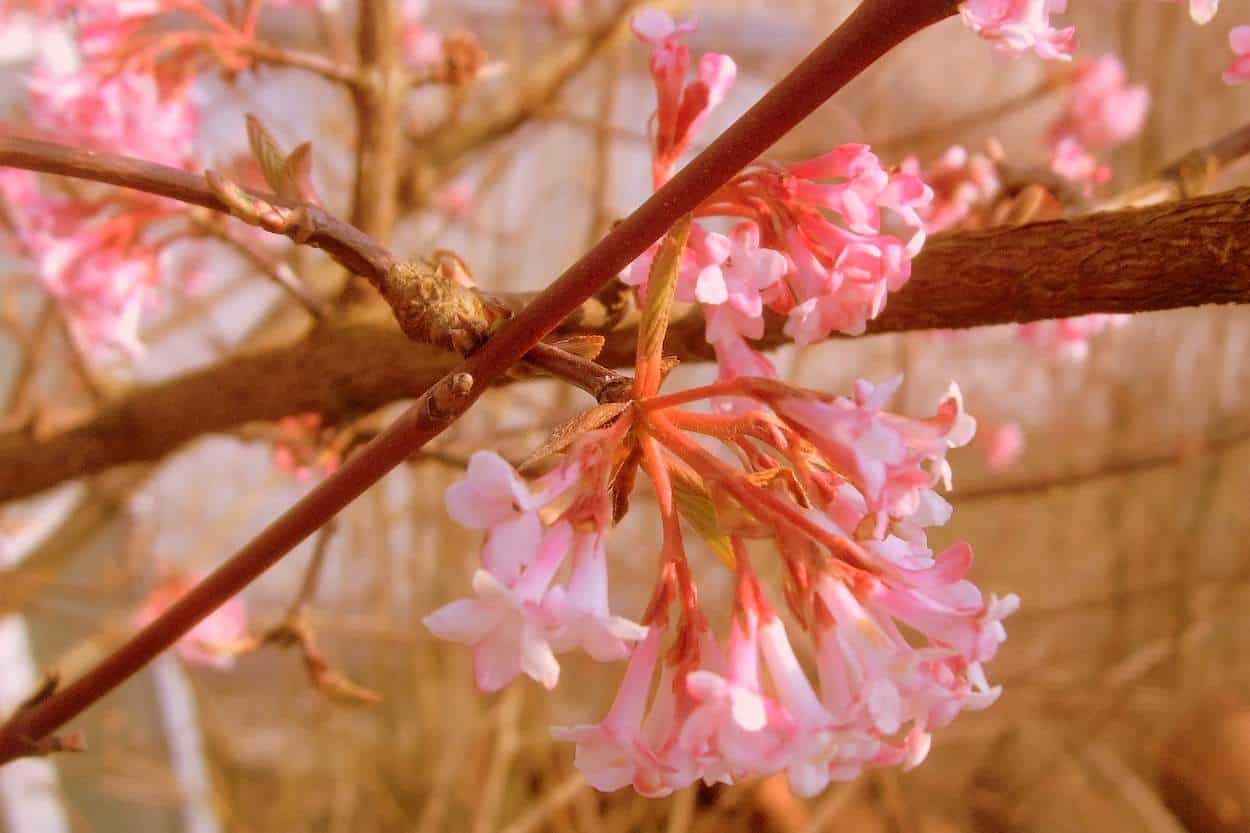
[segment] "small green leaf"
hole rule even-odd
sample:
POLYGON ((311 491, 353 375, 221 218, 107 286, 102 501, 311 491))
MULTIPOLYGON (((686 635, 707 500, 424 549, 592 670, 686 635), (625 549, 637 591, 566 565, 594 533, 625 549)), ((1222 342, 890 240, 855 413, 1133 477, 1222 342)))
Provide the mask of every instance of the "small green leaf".
POLYGON ((647 285, 645 306, 641 319, 637 352, 637 364, 640 377, 640 390, 649 396, 657 390, 661 381, 663 344, 670 321, 673 300, 676 290, 682 255, 689 236, 692 219, 688 213, 672 227, 661 243, 651 267, 647 285))
POLYGON ((672 483, 676 509, 680 515, 703 540, 720 561, 732 570, 736 568, 736 559, 730 539, 721 524, 715 505, 706 489, 694 474, 675 467, 672 471, 672 483))
POLYGON ((257 162, 266 181, 276 194, 290 198, 295 190, 287 165, 287 157, 274 137, 258 118, 249 113, 245 116, 249 142, 253 155, 257 162))

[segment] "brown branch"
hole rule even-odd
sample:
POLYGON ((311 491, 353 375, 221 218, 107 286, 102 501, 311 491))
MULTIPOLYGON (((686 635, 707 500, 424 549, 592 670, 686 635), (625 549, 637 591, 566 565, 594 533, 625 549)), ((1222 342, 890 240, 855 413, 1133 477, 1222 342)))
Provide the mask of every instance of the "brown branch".
MULTIPOLYGON (((1250 187, 1212 196, 1152 207, 984 232, 960 232, 934 236, 916 261, 911 282, 891 298, 883 315, 870 325, 870 333, 957 328, 1066 317, 1097 312, 1129 313, 1220 303, 1250 303, 1250 187)), ((24 432, 0 433, 0 502, 28 495, 62 482, 123 463, 155 460, 201 434, 230 430, 248 421, 271 420, 302 412, 320 412, 331 422, 355 417, 395 400, 416 396, 455 364, 455 351, 407 340, 386 311, 376 308, 312 329, 301 336, 156 385, 127 392, 81 423, 36 437, 24 432)), ((618 327, 605 305, 591 298, 565 325, 571 331, 600 331, 607 339, 599 360, 610 366, 632 365, 636 335, 628 314, 618 327)), ((672 322, 666 353, 686 361, 709 359, 701 315, 691 313, 672 322)), ((586 371, 581 387, 602 400, 610 398, 595 384, 612 380, 592 363, 558 351, 548 360, 580 363, 586 371)), ((782 342, 779 321, 772 320, 765 345, 782 342)), ((548 368, 566 380, 579 374, 553 364, 548 368)))
POLYGON ((400 156, 403 139, 401 125, 402 105, 408 84, 402 52, 399 11, 396 0, 374 0, 360 5, 357 39, 360 64, 359 74, 360 82, 354 91, 357 132, 356 141, 356 164, 351 214, 352 224, 385 245, 397 217, 400 156))
MULTIPOLYGON (((188 172, 133 158, 102 152, 88 151, 44 141, 0 135, 0 167, 11 167, 89 180, 138 190, 224 213, 231 213, 231 208, 209 185, 205 178, 188 172)), ((286 236, 324 251, 354 273, 368 276, 384 274, 395 262, 389 252, 363 232, 315 206, 298 204, 267 193, 243 189, 247 193, 289 212, 304 211, 303 226, 285 231, 286 236)))

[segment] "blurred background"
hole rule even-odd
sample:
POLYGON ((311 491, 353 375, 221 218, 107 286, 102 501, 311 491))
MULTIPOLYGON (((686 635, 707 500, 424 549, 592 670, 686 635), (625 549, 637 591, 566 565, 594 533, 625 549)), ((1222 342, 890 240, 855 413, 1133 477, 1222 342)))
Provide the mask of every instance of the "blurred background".
MULTIPOLYGON (((978 554, 973 576, 984 589, 1023 597, 989 675, 1007 689, 999 703, 938 733, 928 762, 911 773, 876 773, 804 802, 777 779, 689 790, 660 801, 591 791, 572 768, 572 748, 551 742, 546 728, 601 715, 618 681, 618 670, 569 658, 562 687, 551 695, 526 679, 491 697, 473 689, 467 650, 432 640, 420 618, 466 591, 479 540, 447 519, 442 496, 472 450, 489 446, 519 460, 587 400, 574 390, 534 381, 493 392, 424 456, 394 473, 344 513, 333 532, 303 546, 244 594, 253 633, 282 620, 318 547, 324 562, 306 616, 322 652, 342 674, 383 698, 376 706, 340 702, 309 684, 299 653, 269 645, 220 670, 167 655, 79 720, 91 750, 0 770, 0 821, 7 832, 119 831, 395 833, 565 831, 1147 831, 1165 833, 1250 830, 1250 591, 1250 311, 1212 308, 1145 315, 1095 336, 1084 359, 1036 349, 1002 327, 949 336, 921 332, 833 342, 774 355, 785 376, 812 387, 844 393, 855 379, 907 374, 894 411, 927 416, 951 380, 958 381, 984 436, 953 456, 955 516, 936 543, 967 539, 978 554), (1003 426, 1018 426, 1024 445, 1005 465, 991 442, 1003 426)), ((228 436, 207 436, 155 465, 125 467, 0 511, 0 713, 16 707, 51 666, 72 677, 130 633, 137 610, 165 576, 209 571, 319 477, 315 464, 302 477, 279 451, 308 439, 307 428, 263 426, 228 436)), ((618 31, 506 127, 423 175, 392 242, 401 255, 455 250, 486 290, 540 288, 650 192, 646 123, 654 103, 644 49, 618 31)), ((1035 60, 1005 61, 951 20, 900 48, 782 142, 778 157, 813 155, 845 141, 870 141, 885 163, 934 159, 954 143, 981 150, 992 139, 1021 168, 1045 161, 1040 138, 1063 98, 1037 92, 1047 68, 1035 60)), ((1071 4, 1085 57, 1119 54, 1132 81, 1148 83, 1154 102, 1142 136, 1111 153, 1114 194, 1250 118, 1250 91, 1222 85, 1228 27, 1250 21, 1250 0, 1226 0, 1214 24, 1196 28, 1180 4, 1155 0, 1093 0, 1071 4)), ((0 386, 31 375, 39 409, 53 416, 92 407, 92 396, 215 362, 261 332, 289 325, 275 288, 225 252, 190 290, 172 294, 144 321, 145 355, 136 362, 85 362, 54 332, 32 359, 15 339, 0 345, 0 386)), ((294 71, 266 70, 196 87, 206 106, 199 138, 206 167, 234 157, 247 145, 240 114, 255 111, 286 144, 315 139, 317 187, 331 207, 346 213, 352 173, 350 101, 331 84, 294 71)), ((425 18, 432 31, 473 30, 491 58, 490 72, 466 90, 415 95, 406 129, 418 134, 450 107, 473 116, 516 101, 538 69, 614 13, 614 2, 587 3, 561 23, 535 2, 431 2, 425 18)), ((698 16, 692 49, 727 52, 740 63, 740 81, 703 133, 720 130, 839 22, 853 4, 836 0, 718 1, 669 7, 698 16)), ((616 608, 632 616, 643 606, 658 533, 647 489, 610 543, 616 608)), ((38 42, 6 43, 5 108, 20 106, 22 69, 38 42)), ((291 13, 267 15, 268 35, 317 48, 323 34, 291 13)), ((695 561, 705 600, 729 599, 731 577, 704 552, 695 561)), ((329 285, 339 272, 316 252, 283 250, 301 276, 329 285)), ((34 316, 38 290, 0 272, 5 309, 34 316)), ((712 377, 709 366, 682 366, 672 387, 712 377)), ((1245 184, 1249 167, 1232 167, 1216 187, 1245 184)))

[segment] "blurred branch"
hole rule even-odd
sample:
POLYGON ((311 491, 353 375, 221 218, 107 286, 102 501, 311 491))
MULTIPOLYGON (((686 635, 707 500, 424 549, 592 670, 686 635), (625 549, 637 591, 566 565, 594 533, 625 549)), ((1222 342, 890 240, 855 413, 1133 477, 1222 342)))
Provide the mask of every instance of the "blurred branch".
POLYGON ((351 215, 352 224, 383 244, 388 240, 397 215, 397 189, 402 141, 401 117, 405 93, 408 87, 400 34, 400 14, 396 0, 376 0, 360 4, 357 37, 360 66, 360 83, 353 91, 357 126, 356 159, 351 215))
POLYGON ((495 98, 491 107, 481 116, 470 121, 444 126, 428 135, 415 137, 414 165, 402 175, 401 190, 404 198, 419 204, 432 187, 447 179, 459 161, 485 146, 508 136, 552 106, 567 84, 625 32, 630 14, 644 0, 623 0, 612 13, 578 37, 565 40, 537 62, 522 79, 495 98))

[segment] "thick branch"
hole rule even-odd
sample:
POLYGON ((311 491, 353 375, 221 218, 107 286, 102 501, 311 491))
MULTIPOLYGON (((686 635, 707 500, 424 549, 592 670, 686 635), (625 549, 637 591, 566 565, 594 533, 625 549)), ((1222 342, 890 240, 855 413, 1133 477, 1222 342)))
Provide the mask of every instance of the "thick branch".
MULTIPOLYGON (((912 280, 890 299, 884 314, 869 326, 873 333, 935 328, 949 329, 1066 317, 1099 312, 1129 313, 1221 303, 1250 303, 1250 187, 1207 197, 1152 207, 1011 228, 935 235, 915 262, 912 280)), ((389 402, 417 395, 456 363, 454 352, 405 339, 386 310, 379 309, 312 329, 301 337, 123 396, 83 423, 40 438, 17 432, 0 435, 0 502, 31 494, 61 482, 123 463, 155 460, 199 435, 302 412, 320 412, 332 421, 364 413, 389 402)), ((569 320, 566 330, 599 332, 607 337, 601 360, 613 367, 632 365, 636 336, 628 314, 620 325, 592 298, 569 320)), ((690 314, 672 323, 667 352, 685 361, 711 358, 700 315, 690 314)), ((781 343, 780 320, 772 320, 765 342, 771 347, 781 343)))

